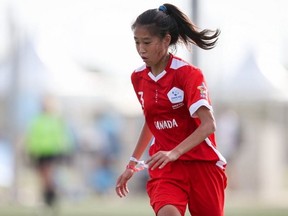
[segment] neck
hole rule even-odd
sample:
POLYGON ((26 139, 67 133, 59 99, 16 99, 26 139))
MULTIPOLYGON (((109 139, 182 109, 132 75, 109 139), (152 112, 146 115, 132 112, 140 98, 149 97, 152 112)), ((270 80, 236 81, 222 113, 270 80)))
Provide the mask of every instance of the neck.
POLYGON ((156 76, 159 75, 166 67, 168 63, 170 56, 170 55, 168 52, 167 54, 163 56, 157 64, 153 66, 151 66, 151 71, 155 77, 156 76))

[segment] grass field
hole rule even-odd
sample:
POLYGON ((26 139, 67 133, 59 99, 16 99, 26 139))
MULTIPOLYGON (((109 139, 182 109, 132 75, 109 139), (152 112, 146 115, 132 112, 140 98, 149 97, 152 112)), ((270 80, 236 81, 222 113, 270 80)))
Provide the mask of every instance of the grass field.
MULTIPOLYGON (((56 212, 52 212, 43 207, 31 207, 20 205, 0 205, 0 216, 47 216, 45 215, 54 216, 145 216, 154 215, 149 205, 147 198, 143 197, 133 196, 135 197, 130 196, 129 198, 121 199, 117 199, 109 197, 91 199, 79 202, 74 202, 62 201, 59 207, 56 212)), ((226 212, 225 216, 288 216, 288 207, 277 207, 256 204, 243 206, 239 205, 232 207, 232 205, 228 203, 226 206, 226 212)), ((187 212, 187 216, 189 215, 187 212)))

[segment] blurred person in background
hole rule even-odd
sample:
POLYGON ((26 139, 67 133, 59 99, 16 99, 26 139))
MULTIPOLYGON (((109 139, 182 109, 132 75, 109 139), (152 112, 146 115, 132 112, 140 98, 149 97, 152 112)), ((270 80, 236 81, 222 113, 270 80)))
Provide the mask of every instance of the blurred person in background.
POLYGON ((28 154, 34 163, 41 182, 43 199, 46 205, 51 207, 55 204, 57 196, 56 189, 56 185, 54 176, 55 172, 55 166, 58 162, 70 154, 71 150, 71 139, 68 128, 66 124, 58 112, 56 100, 54 97, 49 95, 44 97, 41 106, 41 112, 34 118, 29 126, 26 136, 26 149, 28 154))
POLYGON ((119 161, 119 157, 121 152, 121 137, 122 119, 120 115, 112 108, 109 110, 101 111, 95 115, 95 132, 102 135, 97 140, 101 143, 98 150, 93 159, 97 164, 95 164, 95 168, 91 170, 90 175, 90 182, 93 188, 98 195, 104 195, 110 192, 113 185, 114 185, 116 176, 114 163, 119 161), (94 159, 97 158, 97 161, 94 159))
POLYGON ((147 184, 147 192, 150 198, 150 203, 157 216, 184 216, 188 204, 189 213, 195 216, 224 216, 224 193, 227 178, 225 172, 226 160, 216 148, 216 143, 214 134, 216 126, 211 103, 203 74, 199 69, 169 52, 169 47, 176 48, 177 43, 183 43, 188 47, 193 44, 203 49, 207 50, 214 47, 219 35, 219 30, 214 31, 206 29, 200 30, 194 25, 186 15, 173 5, 165 4, 156 9, 150 9, 138 16, 132 27, 137 51, 146 64, 132 72, 131 78, 133 86, 144 113, 145 121, 136 146, 128 164, 125 170, 119 177, 116 184, 116 193, 121 197, 126 196, 128 192, 127 183, 134 173, 148 165, 149 177, 147 184), (145 163, 139 160, 152 139, 149 151, 150 156, 145 163))
POLYGON ((242 133, 242 124, 239 115, 231 108, 221 107, 220 112, 217 118, 217 133, 216 133, 218 144, 219 142, 218 148, 221 152, 227 161, 229 165, 226 170, 227 175, 229 178, 229 190, 238 188, 238 181, 239 177, 238 170, 236 164, 237 158, 241 155, 242 145, 243 134, 242 133))

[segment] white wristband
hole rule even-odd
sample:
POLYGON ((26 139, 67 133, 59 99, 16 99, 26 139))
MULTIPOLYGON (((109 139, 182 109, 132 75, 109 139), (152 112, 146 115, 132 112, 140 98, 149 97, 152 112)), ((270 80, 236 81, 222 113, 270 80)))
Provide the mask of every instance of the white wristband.
POLYGON ((143 160, 141 161, 137 159, 134 157, 130 157, 130 161, 136 162, 139 166, 144 168, 148 168, 148 165, 146 164, 145 163, 143 160))
POLYGON ((138 163, 138 160, 134 157, 130 157, 130 160, 128 161, 132 161, 138 163))

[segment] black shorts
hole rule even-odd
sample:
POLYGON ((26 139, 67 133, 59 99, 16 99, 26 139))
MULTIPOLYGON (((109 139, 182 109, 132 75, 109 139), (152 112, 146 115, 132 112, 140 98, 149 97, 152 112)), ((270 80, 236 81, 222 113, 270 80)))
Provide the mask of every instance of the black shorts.
POLYGON ((47 155, 43 156, 37 156, 39 157, 33 156, 31 157, 33 162, 35 166, 40 167, 44 165, 45 165, 57 162, 61 160, 62 156, 60 155, 47 155))

